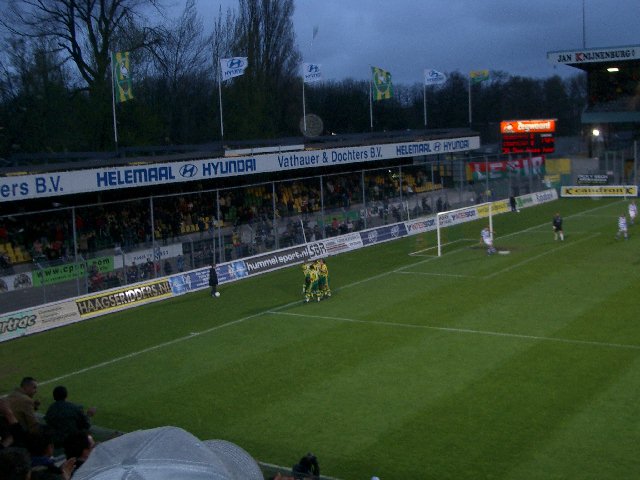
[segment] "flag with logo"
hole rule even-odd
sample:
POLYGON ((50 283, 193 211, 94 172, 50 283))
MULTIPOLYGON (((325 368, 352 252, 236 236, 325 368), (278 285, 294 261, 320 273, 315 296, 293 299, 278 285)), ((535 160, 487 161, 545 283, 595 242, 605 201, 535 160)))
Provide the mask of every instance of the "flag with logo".
POLYGON ((116 52, 112 54, 112 74, 114 85, 114 89, 116 101, 120 103, 133 99, 131 74, 130 65, 130 52, 116 52))
POLYGON ((445 83, 448 77, 443 73, 433 69, 424 69, 424 84, 428 86, 433 85, 437 86, 445 83))
POLYGON ((248 65, 248 57, 231 57, 227 58, 220 59, 221 73, 221 77, 223 81, 239 76, 243 75, 248 65))
POLYGON ((372 73, 373 99, 377 101, 385 99, 389 99, 393 97, 393 90, 391 73, 377 67, 371 67, 372 73))
POLYGON ((304 83, 312 83, 317 82, 322 80, 321 65, 317 64, 309 63, 303 63, 302 70, 303 68, 303 72, 302 72, 304 83))
POLYGON ((484 81, 489 79, 489 71, 485 69, 486 70, 481 70, 471 71, 469 75, 471 83, 474 84, 480 83, 484 81))

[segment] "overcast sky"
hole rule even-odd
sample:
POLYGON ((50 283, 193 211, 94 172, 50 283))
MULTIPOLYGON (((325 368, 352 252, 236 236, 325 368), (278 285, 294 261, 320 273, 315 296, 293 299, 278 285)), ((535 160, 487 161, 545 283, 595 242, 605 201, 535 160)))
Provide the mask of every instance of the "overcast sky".
MULTIPOLYGON (((557 74, 565 77, 579 71, 563 65, 554 68, 545 58, 548 51, 581 49, 584 43, 587 48, 595 48, 630 45, 640 45, 640 0, 364 0, 295 0, 296 9, 293 20, 298 45, 306 62, 321 64, 323 77, 330 80, 341 80, 346 78, 369 79, 370 64, 391 72, 394 83, 410 84, 422 81, 424 68, 448 72, 456 71, 466 74, 471 70, 490 69, 527 77, 544 78, 557 74), (318 26, 318 33, 312 44, 313 27, 318 26), (583 4, 585 33, 583 40, 583 4)), ((237 0, 196 0, 206 26, 217 13, 219 8, 237 7, 237 0)))

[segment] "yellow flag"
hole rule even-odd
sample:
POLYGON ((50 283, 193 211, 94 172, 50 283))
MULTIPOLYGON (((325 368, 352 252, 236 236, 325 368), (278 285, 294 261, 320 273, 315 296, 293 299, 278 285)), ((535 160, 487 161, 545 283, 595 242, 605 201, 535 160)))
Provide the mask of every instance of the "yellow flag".
POLYGON ((372 71, 373 99, 376 100, 390 99, 393 95, 393 87, 390 73, 377 67, 371 67, 372 71))
POLYGON ((486 70, 483 70, 471 71, 469 75, 471 83, 475 84, 478 83, 482 82, 489 79, 489 71, 485 69, 486 70))
POLYGON ((112 54, 112 72, 114 87, 116 101, 120 103, 133 99, 132 88, 131 74, 129 58, 129 52, 116 52, 112 54))

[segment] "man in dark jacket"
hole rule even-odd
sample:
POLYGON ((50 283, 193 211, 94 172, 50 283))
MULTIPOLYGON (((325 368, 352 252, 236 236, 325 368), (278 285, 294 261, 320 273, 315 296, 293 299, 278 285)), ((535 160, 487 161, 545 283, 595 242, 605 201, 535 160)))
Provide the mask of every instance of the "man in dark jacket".
POLYGON ((215 298, 220 296, 220 292, 217 291, 218 282, 218 278, 216 270, 216 266, 217 265, 213 264, 212 265, 209 272, 209 285, 211 288, 211 296, 215 298))
POLYGON ((54 442, 57 447, 61 447, 66 437, 79 431, 88 432, 91 426, 89 418, 95 414, 95 408, 90 408, 85 412, 82 406, 67 401, 68 392, 64 386, 56 386, 53 391, 54 403, 50 405, 45 416, 45 420, 52 433, 54 442))
POLYGON ((307 453, 304 457, 301 458, 299 462, 292 467, 292 473, 295 479, 318 478, 320 475, 320 470, 318 461, 316 456, 311 453, 307 453))

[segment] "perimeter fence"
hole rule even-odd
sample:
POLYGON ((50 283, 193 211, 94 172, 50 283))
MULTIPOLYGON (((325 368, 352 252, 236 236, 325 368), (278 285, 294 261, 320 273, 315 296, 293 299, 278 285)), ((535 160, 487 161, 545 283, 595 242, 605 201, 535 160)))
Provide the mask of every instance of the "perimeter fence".
POLYGON ((582 178, 596 177, 611 184, 637 184, 637 155, 635 151, 622 153, 604 152, 603 157, 592 159, 581 157, 551 159, 530 154, 505 156, 499 155, 467 156, 433 160, 429 157, 416 158, 405 164, 325 175, 311 176, 202 191, 157 196, 0 216, 0 314, 190 270, 216 263, 227 262, 348 233, 413 219, 464 206, 542 191, 547 188, 576 183, 582 178))

